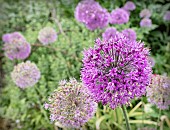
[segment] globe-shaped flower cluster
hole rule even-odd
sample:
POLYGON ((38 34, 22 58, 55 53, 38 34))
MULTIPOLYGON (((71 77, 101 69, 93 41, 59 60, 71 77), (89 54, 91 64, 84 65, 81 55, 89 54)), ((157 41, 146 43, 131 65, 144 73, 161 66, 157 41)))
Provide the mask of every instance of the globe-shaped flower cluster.
POLYGON ((135 39, 136 41, 137 35, 136 37, 136 32, 132 29, 128 28, 130 29, 125 29, 121 32, 124 36, 130 40, 134 41, 135 39))
POLYGON ((148 60, 149 50, 145 48, 143 43, 138 42, 129 40, 121 34, 117 32, 117 35, 111 39, 102 41, 100 39, 96 39, 94 48, 90 48, 84 51, 83 66, 81 71, 82 81, 92 94, 93 99, 97 102, 102 102, 102 104, 109 104, 111 108, 115 108, 120 105, 129 103, 130 99, 132 99, 136 96, 137 97, 141 97, 146 91, 146 86, 148 86, 150 82, 152 70, 151 72, 151 66, 148 60))
POLYGON ((108 27, 102 35, 102 37, 104 40, 108 40, 112 37, 115 37, 117 31, 116 28, 112 27, 109 28, 108 27))
POLYGON ((24 88, 35 85, 38 81, 40 78, 40 72, 36 65, 36 64, 29 62, 31 61, 27 61, 25 62, 19 63, 19 64, 15 66, 13 72, 11 74, 12 79, 15 83, 15 84, 21 88, 24 88))
POLYGON ((128 22, 129 20, 129 16, 128 12, 123 9, 119 8, 114 10, 113 10, 110 15, 110 23, 113 24, 123 24, 128 22))
POLYGON ((152 78, 151 83, 147 88, 147 95, 146 95, 148 99, 149 102, 156 105, 158 108, 163 109, 168 109, 170 104, 170 78, 165 76, 157 75, 153 75, 152 78))
POLYGON ((140 26, 143 27, 151 27, 152 25, 152 20, 148 18, 145 18, 140 21, 140 26))
POLYGON ((70 79, 70 81, 68 82, 64 80, 59 83, 59 86, 49 98, 49 103, 46 103, 45 106, 46 109, 50 109, 49 110, 51 114, 50 117, 52 121, 56 121, 60 123, 65 127, 72 128, 79 128, 85 123, 94 115, 97 108, 97 103, 95 103, 92 99, 89 94, 89 92, 85 86, 81 83, 78 82, 74 79, 70 79))
POLYGON ((103 28, 107 26, 109 22, 109 14, 106 9, 102 8, 99 4, 100 3, 93 1, 95 0, 84 0, 80 2, 77 6, 75 12, 75 17, 77 20, 78 21, 84 23, 88 29, 93 30, 97 29, 98 28, 103 28))
POLYGON ((128 11, 132 11, 136 9, 136 5, 131 1, 127 1, 123 7, 123 9, 127 10, 128 11))
POLYGON ((150 18, 151 14, 151 13, 149 9, 143 9, 140 13, 140 18, 150 18))
POLYGON ((29 43, 26 40, 23 35, 18 32, 13 32, 15 33, 11 33, 3 35, 2 39, 5 43, 3 49, 5 53, 5 54, 8 58, 12 60, 17 59, 26 59, 29 55, 31 51, 31 47, 29 43))
POLYGON ((57 39, 57 34, 55 30, 51 27, 46 27, 42 29, 41 29, 38 36, 39 41, 44 45, 51 44, 49 43, 54 43, 57 39))
POLYGON ((166 12, 163 17, 164 20, 166 21, 170 21, 170 11, 166 11, 166 12))

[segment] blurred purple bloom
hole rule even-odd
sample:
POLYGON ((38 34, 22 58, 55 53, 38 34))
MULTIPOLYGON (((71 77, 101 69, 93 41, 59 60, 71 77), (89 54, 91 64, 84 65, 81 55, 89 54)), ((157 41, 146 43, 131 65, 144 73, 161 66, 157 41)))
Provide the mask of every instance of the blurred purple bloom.
POLYGON ((126 2, 123 8, 124 9, 128 11, 131 11, 136 9, 136 5, 131 1, 127 1, 129 2, 126 2))
POLYGON ((164 16, 163 19, 166 21, 170 21, 170 11, 167 11, 164 16))
POLYGON ((12 73, 11 74, 12 79, 15 83, 15 84, 21 88, 24 88, 33 86, 37 83, 40 78, 40 72, 36 65, 36 64, 29 62, 31 61, 27 61, 24 63, 25 62, 20 63, 14 67, 14 69, 12 73))
POLYGON ((103 28, 107 26, 109 22, 109 14, 106 9, 102 8, 99 4, 100 3, 93 1, 95 0, 84 0, 80 2, 77 6, 75 12, 75 17, 77 20, 78 21, 84 23, 88 29, 93 30, 97 29, 98 28, 103 28))
POLYGON ((108 27, 102 35, 102 38, 105 40, 109 40, 110 38, 115 36, 117 31, 116 28, 112 27, 109 28, 108 27))
POLYGON ((155 64, 155 59, 153 57, 149 56, 148 58, 150 63, 153 68, 155 64))
POLYGON ((146 91, 147 89, 147 93, 146 95, 148 99, 149 102, 156 105, 158 108, 163 109, 169 109, 170 101, 170 78, 168 77, 163 76, 159 75, 153 75, 152 77, 151 84, 147 87, 146 91))
POLYGON ((49 27, 44 27, 46 28, 41 29, 38 36, 39 41, 44 45, 51 44, 49 43, 54 43, 55 42, 57 38, 57 34, 55 30, 53 28, 49 27))
POLYGON ((18 32, 12 32, 14 33, 9 33, 5 34, 2 36, 2 40, 6 43, 12 42, 16 40, 17 38, 17 40, 21 40, 25 41, 23 40, 27 41, 26 40, 22 34, 18 32))
POLYGON ((143 27, 151 27, 152 25, 152 20, 148 18, 145 18, 140 21, 140 26, 143 27))
POLYGON ((81 72, 82 80, 86 87, 91 91, 93 99, 97 102, 102 102, 103 106, 107 104, 113 109, 123 104, 127 104, 135 97, 141 97, 146 91, 146 86, 148 86, 150 82, 151 72, 151 68, 150 64, 148 60, 149 49, 145 48, 143 43, 140 43, 135 41, 131 41, 123 36, 120 32, 116 36, 106 41, 102 41, 98 38, 95 42, 94 48, 90 48, 84 51, 83 66, 81 72))
POLYGON ((136 40, 137 36, 136 37, 136 32, 132 29, 128 28, 130 29, 124 29, 122 32, 123 35, 127 38, 132 41, 136 40))
POLYGON ((129 20, 129 14, 123 9, 120 8, 113 10, 110 15, 110 23, 113 24, 123 24, 128 22, 129 20))
POLYGON ((47 105, 50 112, 50 118, 53 122, 54 121, 61 123, 64 127, 73 128, 79 128, 83 125, 92 117, 93 117, 96 111, 97 107, 97 103, 95 103, 92 99, 89 94, 90 94, 86 87, 83 86, 83 84, 78 82, 74 79, 70 79, 70 81, 68 82, 64 80, 59 83, 61 83, 59 86, 48 99, 49 103, 45 103, 45 108, 47 105))
POLYGON ((149 18, 151 15, 151 13, 149 9, 143 9, 140 13, 140 18, 149 18))
POLYGON ((29 55, 31 51, 31 47, 29 43, 28 43, 24 37, 24 36, 17 32, 13 32, 15 33, 4 34, 2 38, 3 41, 5 42, 4 45, 3 49, 5 54, 8 58, 12 60, 17 59, 26 59, 29 55))

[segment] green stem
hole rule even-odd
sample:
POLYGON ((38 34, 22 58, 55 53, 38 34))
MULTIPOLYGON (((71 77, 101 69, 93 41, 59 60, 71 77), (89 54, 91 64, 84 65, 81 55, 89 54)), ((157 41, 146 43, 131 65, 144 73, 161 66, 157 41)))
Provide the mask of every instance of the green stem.
POLYGON ((156 130, 158 129, 159 121, 159 120, 161 113, 161 109, 159 109, 159 113, 157 121, 156 130))
POLYGON ((126 108, 123 104, 122 107, 122 108, 125 119, 126 123, 126 128, 127 130, 131 130, 130 127, 129 120, 127 114, 126 108))

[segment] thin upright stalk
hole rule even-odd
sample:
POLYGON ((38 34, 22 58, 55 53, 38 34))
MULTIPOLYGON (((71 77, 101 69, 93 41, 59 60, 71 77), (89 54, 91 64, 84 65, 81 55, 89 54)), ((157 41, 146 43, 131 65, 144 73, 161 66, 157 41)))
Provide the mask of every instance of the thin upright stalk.
POLYGON ((161 116, 161 109, 159 109, 159 113, 157 121, 156 130, 158 129, 160 116, 161 116))
POLYGON ((122 104, 122 108, 125 119, 126 123, 126 130, 132 130, 130 128, 129 119, 127 115, 126 107, 123 105, 122 104))

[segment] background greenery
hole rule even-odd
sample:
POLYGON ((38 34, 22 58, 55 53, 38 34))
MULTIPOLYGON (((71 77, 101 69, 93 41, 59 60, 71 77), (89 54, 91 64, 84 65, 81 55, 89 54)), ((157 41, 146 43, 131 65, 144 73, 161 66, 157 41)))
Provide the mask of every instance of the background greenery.
MULTIPOLYGON (((100 37, 104 30, 89 31, 83 24, 77 22, 74 17, 74 10, 79 1, 77 0, 31 0, 0 0, 0 36, 6 33, 17 31, 21 32, 26 38, 32 46, 32 52, 29 58, 27 59, 37 64, 41 72, 41 80, 33 87, 22 90, 17 87, 11 80, 10 74, 15 64, 22 62, 21 60, 12 61, 3 56, 2 48, 3 44, 2 40, 0 40, 0 117, 0 129, 5 130, 10 130, 8 129, 16 130, 20 129, 25 130, 46 130, 59 129, 54 127, 54 124, 49 119, 49 112, 44 110, 43 105, 52 91, 57 88, 58 81, 72 77, 74 77, 79 80, 80 78, 80 71, 82 63, 82 51, 86 48, 93 46, 94 40, 98 37, 100 37), (55 43, 45 47, 38 42, 37 38, 39 30, 46 26, 53 27, 58 33, 58 38, 55 43)), ((167 22, 163 21, 163 16, 166 10, 170 9, 170 2, 163 0, 147 0, 139 1, 135 0, 134 2, 137 6, 136 10, 131 13, 130 20, 127 24, 113 26, 120 31, 126 28, 133 28, 136 32, 139 40, 145 41, 146 46, 151 47, 151 54, 156 63, 153 69, 154 73, 170 76, 170 30, 169 32, 170 24, 167 22), (145 8, 148 8, 153 12, 151 17, 153 24, 152 28, 146 29, 140 28, 139 24, 140 20, 139 15, 140 11, 145 8)), ((134 130, 139 128, 148 127, 155 128, 157 124, 157 118, 159 118, 160 125, 164 130, 168 130, 170 127, 170 115, 169 110, 160 112, 156 107, 148 103, 146 97, 141 98, 143 99, 134 99, 128 109, 131 125, 134 130)), ((125 129, 125 122, 120 108, 113 110, 106 106, 99 105, 98 110, 95 116, 86 124, 85 129, 91 129, 112 130, 125 129)), ((114 8, 123 6, 126 0, 97 0, 103 7, 107 8, 110 13, 114 8)))

